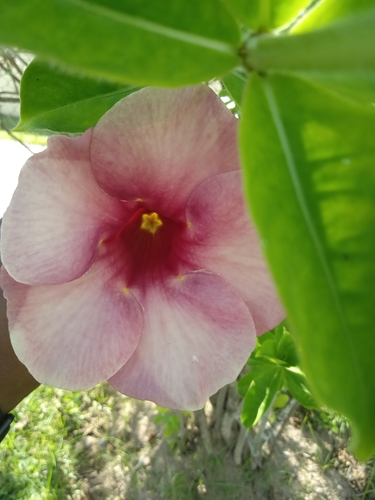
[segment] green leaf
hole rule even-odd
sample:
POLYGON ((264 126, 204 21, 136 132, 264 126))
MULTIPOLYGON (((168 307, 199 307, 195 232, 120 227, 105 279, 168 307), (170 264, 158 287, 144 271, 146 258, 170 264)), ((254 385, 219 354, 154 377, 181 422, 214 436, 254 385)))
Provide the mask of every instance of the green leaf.
POLYGON ((284 372, 285 376, 285 381, 288 389, 292 396, 307 409, 313 409, 317 407, 316 403, 311 394, 308 388, 306 379, 303 373, 299 369, 295 368, 286 368, 284 372))
MULTIPOLYGON (((254 370, 256 370, 256 368, 252 368, 252 369, 238 380, 237 386, 237 390, 241 397, 245 397, 246 394, 250 384, 252 382, 254 375, 254 370)), ((261 371, 258 373, 262 373, 261 371)))
POLYGON ((266 78, 253 74, 246 92, 240 134, 246 192, 266 255, 288 313, 288 318, 301 348, 302 366, 319 400, 348 417, 354 425, 354 445, 358 456, 363 459, 375 452, 375 368, 373 357, 375 350, 374 312, 375 296, 375 140, 375 108, 344 99, 296 77, 275 74, 266 78))
POLYGON ((247 363, 249 366, 254 367, 262 366, 264 369, 264 365, 270 365, 287 366, 285 365, 287 364, 278 362, 276 359, 265 356, 253 356, 255 357, 250 357, 247 363))
MULTIPOLYGON (((239 393, 244 398, 246 394, 251 383, 254 379, 262 376, 265 370, 269 369, 269 364, 264 364, 266 363, 262 362, 254 365, 251 370, 239 379, 237 385, 237 389, 239 393)), ((273 364, 271 368, 274 368, 273 364)))
POLYGON ((27 49, 44 58, 92 76, 138 85, 148 84, 174 86, 196 83, 224 74, 239 64, 238 47, 240 43, 240 35, 238 25, 218 0, 166 0, 161 3, 148 0, 51 0, 2 0, 0 12, 0 43, 27 49))
POLYGON ((275 338, 276 344, 279 344, 281 339, 282 339, 283 335, 286 330, 285 324, 285 320, 282 322, 274 329, 275 333, 275 338))
POLYGON ((19 132, 43 132, 48 131, 70 133, 80 133, 95 125, 101 116, 119 100, 139 89, 141 87, 129 86, 93 79, 83 76, 69 73, 35 58, 26 69, 21 82, 21 119, 15 130, 19 132))
POLYGON ((265 356, 273 358, 276 358, 277 354, 277 348, 276 343, 274 339, 271 339, 267 340, 263 343, 262 344, 257 352, 257 357, 260 356, 265 356))
POLYGON ((239 379, 237 383, 237 389, 239 393, 244 398, 252 381, 255 379, 263 376, 264 372, 270 369, 275 369, 275 363, 269 362, 268 358, 262 358, 259 361, 254 359, 255 365, 251 364, 251 368, 249 372, 248 372, 239 379))
POLYGON ((158 424, 162 424, 164 427, 164 435, 166 439, 178 433, 180 429, 180 418, 174 414, 170 412, 164 412, 155 416, 154 419, 154 423, 158 424))
POLYGON ((364 12, 375 7, 375 0, 326 0, 317 2, 315 8, 295 26, 292 30, 293 33, 299 33, 322 27, 332 22, 364 12))
POLYGON ((288 402, 289 402, 290 398, 287 394, 279 394, 276 398, 275 402, 274 403, 274 408, 279 409, 281 409, 285 407, 288 402))
POLYGON ((222 77, 222 81, 230 95, 239 108, 241 108, 242 99, 244 91, 247 81, 247 75, 240 69, 236 69, 222 77))
POLYGON ((232 14, 248 27, 257 31, 267 31, 284 25, 296 16, 300 10, 307 6, 311 2, 308 0, 223 0, 232 14))
POLYGON ((287 332, 284 327, 284 331, 282 336, 277 347, 277 358, 281 360, 286 362, 290 366, 296 366, 298 363, 298 354, 297 349, 294 338, 289 332, 287 332))
POLYGON ((170 436, 175 435, 179 432, 180 428, 180 420, 178 416, 176 415, 171 415, 169 419, 165 422, 165 426, 164 435, 167 438, 172 437, 170 436))
POLYGON ((260 346, 265 342, 269 340, 274 340, 275 337, 274 330, 271 330, 267 332, 258 337, 257 338, 257 347, 258 345, 260 346))
POLYGON ((375 101, 375 8, 358 15, 349 17, 320 29, 306 33, 295 35, 253 37, 250 41, 247 62, 249 66, 262 73, 278 71, 293 72, 304 78, 311 79, 328 86, 335 90, 366 101, 375 101))
POLYGON ((241 420, 247 429, 255 425, 267 410, 271 404, 277 391, 282 387, 283 377, 282 369, 276 366, 269 366, 254 377, 250 384, 244 399, 243 408, 241 420))

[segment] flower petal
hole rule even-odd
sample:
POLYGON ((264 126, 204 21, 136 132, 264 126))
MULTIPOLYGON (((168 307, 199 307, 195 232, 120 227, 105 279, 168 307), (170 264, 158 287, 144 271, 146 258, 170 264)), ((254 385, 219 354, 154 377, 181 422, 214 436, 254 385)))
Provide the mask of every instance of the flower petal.
POLYGON ((145 323, 144 330, 137 349, 127 363, 108 381, 118 390, 134 398, 151 400, 164 407, 194 410, 203 407, 206 400, 222 386, 235 380, 255 345, 255 330, 251 316, 245 304, 234 290, 219 276, 204 272, 192 272, 183 276, 171 278, 161 286, 150 286, 146 291, 142 301, 145 311, 145 323))
POLYGON ((187 200, 193 188, 210 176, 239 168, 237 141, 237 120, 211 89, 204 85, 179 89, 145 88, 117 103, 100 120, 94 130, 91 149, 94 174, 98 182, 106 192, 121 199, 131 200, 141 198, 150 210, 159 212, 168 218, 183 215, 187 200))
POLYGON ((240 295, 247 305, 252 315, 258 336, 276 326, 286 316, 277 295, 274 284, 261 251, 261 247, 255 226, 251 223, 242 193, 241 173, 238 171, 217 175, 203 183, 194 190, 187 204, 186 217, 190 227, 186 233, 190 240, 189 245, 191 262, 198 268, 220 274, 240 295))
POLYGON ((124 204, 104 193, 97 184, 92 174, 89 156, 89 146, 92 131, 88 131, 82 137, 73 139, 68 137, 58 136, 49 138, 47 150, 30 158, 21 171, 18 187, 4 216, 1 237, 1 255, 3 263, 10 275, 19 282, 35 285, 63 283, 80 277, 88 270, 92 263, 102 234, 121 217, 125 210, 124 204))
POLYGON ((131 293, 125 291, 119 280, 115 279, 103 260, 99 260, 81 279, 61 285, 36 287, 21 284, 12 279, 2 266, 1 271, 1 286, 8 301, 7 310, 12 344, 17 355, 37 380, 42 383, 72 390, 84 389, 110 377, 126 362, 133 352, 138 342, 142 330, 143 314, 141 306, 131 293))

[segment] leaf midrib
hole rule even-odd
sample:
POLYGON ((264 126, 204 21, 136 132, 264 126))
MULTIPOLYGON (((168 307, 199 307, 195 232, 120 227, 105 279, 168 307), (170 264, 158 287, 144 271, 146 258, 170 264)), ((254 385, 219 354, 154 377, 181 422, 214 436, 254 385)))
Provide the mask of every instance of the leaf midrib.
POLYGON ((199 46, 219 52, 228 54, 232 56, 235 55, 234 47, 230 44, 215 39, 207 38, 203 36, 173 28, 133 15, 118 11, 114 11, 106 7, 95 4, 89 4, 84 0, 64 0, 68 3, 84 11, 93 13, 114 21, 120 23, 140 29, 144 31, 187 43, 187 44, 199 46))

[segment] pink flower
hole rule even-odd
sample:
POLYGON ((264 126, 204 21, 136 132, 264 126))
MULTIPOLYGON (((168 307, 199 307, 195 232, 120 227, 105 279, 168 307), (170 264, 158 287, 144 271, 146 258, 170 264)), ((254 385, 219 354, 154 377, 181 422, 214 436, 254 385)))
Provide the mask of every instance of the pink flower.
POLYGON ((236 138, 237 121, 210 89, 202 85, 183 89, 146 88, 117 103, 95 126, 79 138, 51 137, 47 150, 31 158, 21 172, 19 184, 3 221, 1 249, 3 262, 1 281, 8 303, 8 315, 12 343, 18 356, 39 382, 73 390, 86 388, 106 379, 118 390, 132 397, 151 400, 162 406, 185 409, 197 409, 223 385, 235 379, 255 345, 256 336, 275 326, 284 316, 261 252, 256 233, 248 218, 242 195, 236 138))

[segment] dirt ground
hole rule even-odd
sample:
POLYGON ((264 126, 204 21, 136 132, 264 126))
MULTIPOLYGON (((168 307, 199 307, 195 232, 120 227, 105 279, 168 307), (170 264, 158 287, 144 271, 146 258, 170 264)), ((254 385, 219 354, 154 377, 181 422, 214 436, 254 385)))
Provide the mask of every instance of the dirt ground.
POLYGON ((309 425, 303 425, 303 410, 299 409, 288 420, 282 433, 267 451, 261 468, 252 471, 250 458, 240 466, 235 465, 233 459, 233 449, 221 443, 216 443, 212 454, 208 455, 203 446, 199 429, 192 423, 188 424, 183 437, 175 435, 165 439, 164 428, 153 423, 158 411, 152 403, 132 401, 131 408, 120 406, 113 413, 109 432, 103 434, 103 421, 93 421, 85 430, 83 439, 79 444, 81 456, 81 474, 84 478, 85 490, 88 500, 183 500, 187 499, 238 500, 366 500, 375 498, 372 476, 375 467, 358 462, 346 447, 348 442, 324 430, 315 430, 309 425), (118 440, 127 441, 129 453, 119 452, 117 446, 118 440))

